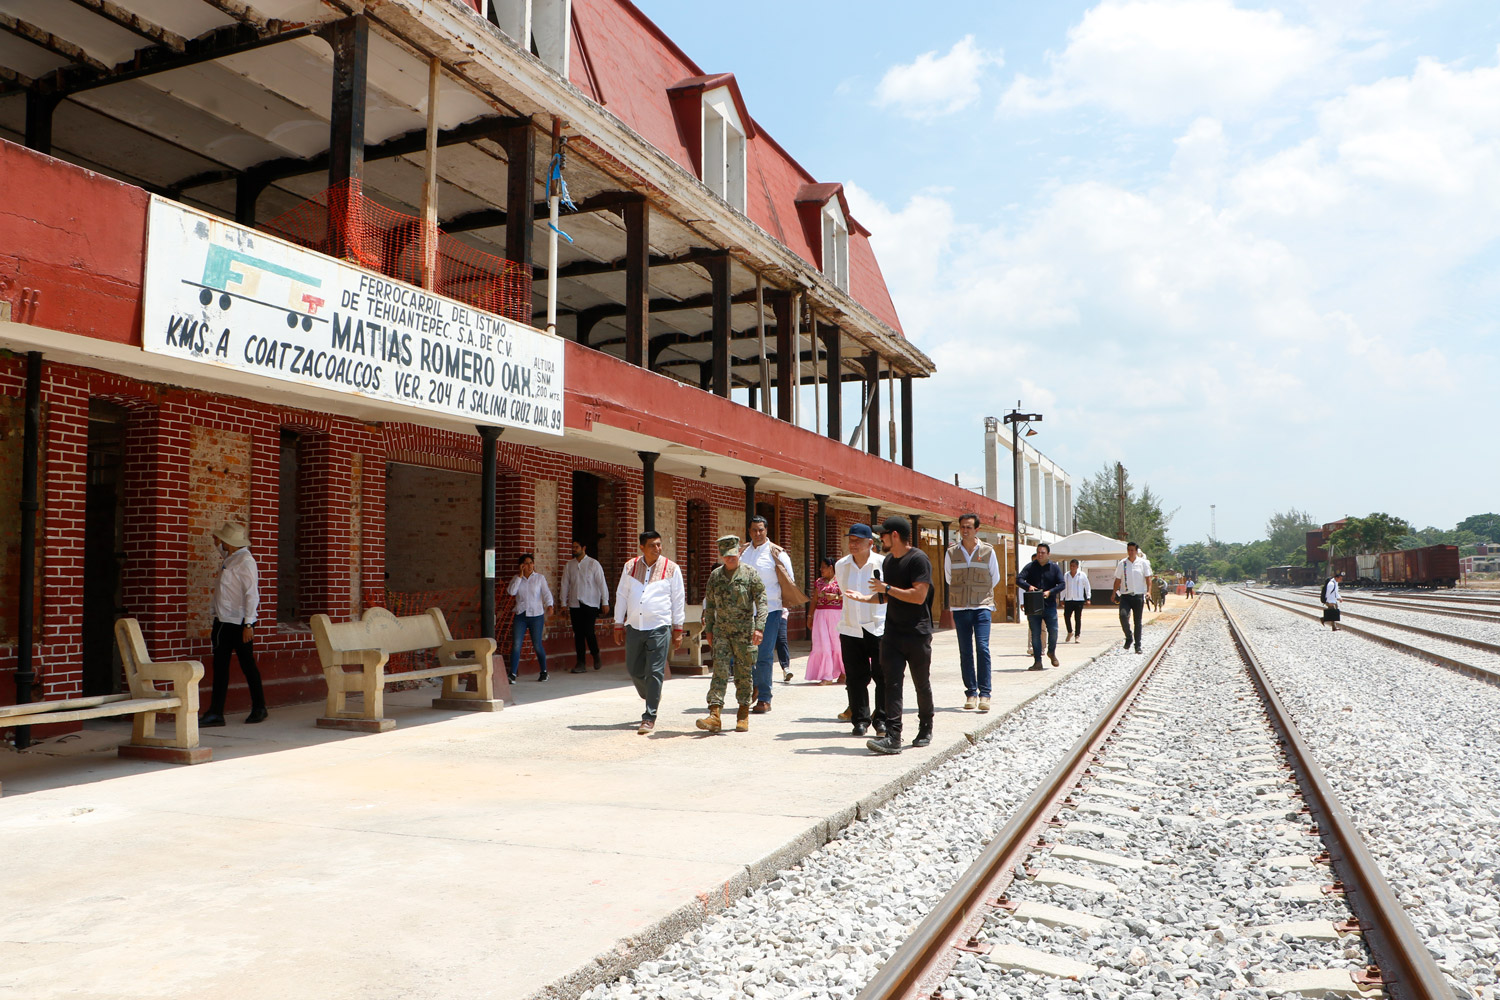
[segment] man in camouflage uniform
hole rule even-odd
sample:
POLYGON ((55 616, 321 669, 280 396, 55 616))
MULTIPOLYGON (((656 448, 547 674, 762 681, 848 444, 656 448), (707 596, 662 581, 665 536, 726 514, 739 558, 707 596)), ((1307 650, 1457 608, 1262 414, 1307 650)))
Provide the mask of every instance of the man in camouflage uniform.
POLYGON ((738 705, 736 732, 748 731, 753 695, 752 673, 768 615, 767 594, 759 572, 740 562, 740 539, 733 534, 717 539, 722 564, 710 574, 703 602, 704 637, 712 645, 714 668, 708 696, 709 715, 696 723, 698 728, 717 733, 722 727, 721 715, 729 674, 733 670, 738 705))

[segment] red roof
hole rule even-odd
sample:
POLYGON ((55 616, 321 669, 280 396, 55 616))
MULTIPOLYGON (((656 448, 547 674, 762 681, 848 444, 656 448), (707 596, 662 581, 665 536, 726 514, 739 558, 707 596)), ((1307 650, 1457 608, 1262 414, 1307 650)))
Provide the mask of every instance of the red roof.
POLYGON ((697 131, 689 120, 681 126, 672 101, 728 85, 747 128, 747 216, 814 267, 821 267, 821 240, 810 239, 798 214, 798 200, 839 198, 849 224, 850 296, 899 333, 901 324, 865 231, 848 213, 841 184, 819 183, 747 114, 732 73, 707 74, 629 0, 573 0, 573 41, 570 62, 570 81, 695 176, 700 176, 697 131))

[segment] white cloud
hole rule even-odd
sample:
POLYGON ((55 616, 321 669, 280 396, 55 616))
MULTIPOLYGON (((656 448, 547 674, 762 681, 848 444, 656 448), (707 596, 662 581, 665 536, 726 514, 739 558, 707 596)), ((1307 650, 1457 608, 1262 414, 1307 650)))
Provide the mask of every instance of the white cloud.
POLYGON ((980 98, 982 73, 987 65, 1000 65, 1003 61, 999 55, 987 53, 976 46, 973 35, 967 35, 956 43, 946 54, 939 56, 936 50, 924 53, 911 63, 897 65, 888 69, 876 87, 875 103, 914 118, 933 118, 951 114, 971 105, 980 98))
POLYGON ((1286 87, 1316 71, 1330 57, 1330 49, 1314 29, 1288 23, 1280 12, 1239 8, 1228 0, 1103 0, 1069 30, 1067 48, 1050 58, 1050 72, 1043 80, 1019 74, 1002 98, 1001 109, 1011 112, 1059 110, 1084 105, 1096 105, 1136 121, 1176 121, 1200 115, 1238 117, 1257 108, 1286 87))

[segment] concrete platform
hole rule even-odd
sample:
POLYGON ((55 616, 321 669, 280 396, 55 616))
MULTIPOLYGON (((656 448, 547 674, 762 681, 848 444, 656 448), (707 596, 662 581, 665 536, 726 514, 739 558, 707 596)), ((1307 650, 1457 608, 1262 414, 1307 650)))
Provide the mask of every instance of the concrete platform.
POLYGON ((498 714, 434 711, 428 687, 386 696, 395 731, 362 735, 315 728, 322 703, 278 709, 267 723, 203 731, 214 761, 190 768, 116 758, 114 748, 129 737, 128 721, 47 742, 23 754, 0 751, 0 840, 7 844, 6 906, 0 909, 0 997, 428 998, 569 996, 654 952, 743 891, 814 849, 861 812, 873 809, 1013 710, 1121 640, 1111 608, 1087 612, 1084 644, 1058 647, 1063 667, 1028 673, 1022 626, 996 625, 994 712, 965 713, 954 634, 935 637, 936 739, 931 747, 892 757, 872 756, 835 716, 846 706, 842 686, 776 683, 773 713, 753 717, 749 734, 707 735, 692 725, 703 713, 707 678, 670 678, 655 734, 635 735, 641 705, 619 668, 517 683, 518 704, 498 714))

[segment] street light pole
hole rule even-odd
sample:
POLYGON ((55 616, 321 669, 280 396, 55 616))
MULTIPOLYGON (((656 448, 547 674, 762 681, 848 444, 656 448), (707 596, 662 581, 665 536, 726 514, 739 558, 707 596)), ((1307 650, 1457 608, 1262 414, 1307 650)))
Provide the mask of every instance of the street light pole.
MULTIPOLYGON (((1018 399, 1017 406, 1003 417, 1003 422, 1010 425, 1012 429, 1013 475, 1013 543, 1016 562, 1016 572, 1020 570, 1019 544, 1020 534, 1019 530, 1022 512, 1020 474, 1019 428, 1022 423, 1039 422, 1043 419, 1041 414, 1022 413, 1019 409, 1020 402, 1018 399)), ((1019 622, 1019 613, 1011 619, 1019 622)), ((1035 432, 1029 431, 1028 436, 1035 432)))

